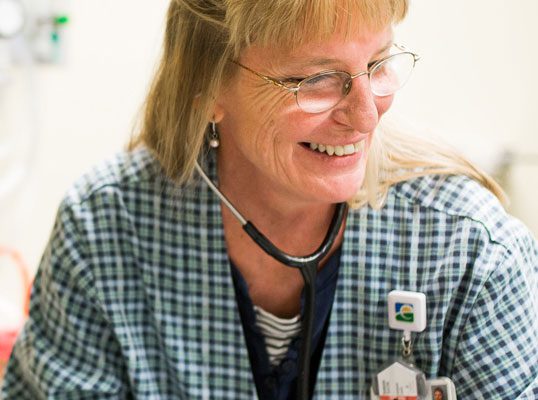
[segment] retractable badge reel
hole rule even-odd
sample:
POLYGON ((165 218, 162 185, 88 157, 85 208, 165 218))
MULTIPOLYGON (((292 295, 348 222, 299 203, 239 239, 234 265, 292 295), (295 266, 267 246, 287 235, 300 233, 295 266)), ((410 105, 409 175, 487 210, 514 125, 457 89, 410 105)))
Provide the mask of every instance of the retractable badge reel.
POLYGON ((381 371, 375 376, 371 389, 371 400, 430 400, 430 391, 424 373, 413 364, 412 332, 422 332, 426 327, 426 298, 423 293, 403 291, 391 291, 388 296, 388 309, 389 325, 391 329, 403 331, 401 342, 401 357, 397 358, 385 365, 381 371))
POLYGON ((426 329, 426 297, 423 293, 415 292, 394 290, 388 294, 388 313, 389 325, 391 329, 402 331, 401 348, 401 356, 386 364, 374 378, 370 393, 373 400, 456 400, 454 385, 450 379, 442 378, 432 381, 426 380, 425 374, 413 364, 413 348, 412 333, 420 333, 426 329), (444 387, 443 397, 439 397, 437 393, 432 392, 436 384, 444 387))

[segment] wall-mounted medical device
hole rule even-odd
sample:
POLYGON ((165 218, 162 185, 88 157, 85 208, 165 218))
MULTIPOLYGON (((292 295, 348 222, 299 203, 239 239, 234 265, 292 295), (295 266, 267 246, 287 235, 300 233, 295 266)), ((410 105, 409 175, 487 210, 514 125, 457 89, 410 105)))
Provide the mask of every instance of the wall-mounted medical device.
POLYGON ((22 3, 18 0, 0 0, 0 38, 10 38, 22 31, 25 20, 25 11, 22 3))
POLYGON ((12 40, 19 42, 24 41, 31 53, 34 61, 42 63, 54 63, 62 60, 63 38, 65 25, 70 21, 65 9, 64 0, 0 0, 0 41, 4 42, 12 40))
POLYGON ((37 110, 39 98, 37 79, 37 66, 42 63, 57 63, 64 60, 64 43, 65 27, 69 20, 66 10, 67 0, 0 0, 0 201, 13 193, 29 174, 35 155, 39 126, 37 122, 37 110), (17 117, 24 114, 24 118, 17 117))

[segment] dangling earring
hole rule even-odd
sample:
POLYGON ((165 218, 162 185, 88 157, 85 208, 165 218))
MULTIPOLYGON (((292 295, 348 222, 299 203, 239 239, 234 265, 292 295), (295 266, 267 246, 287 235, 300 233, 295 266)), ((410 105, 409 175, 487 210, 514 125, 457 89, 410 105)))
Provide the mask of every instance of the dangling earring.
POLYGON ((211 132, 210 137, 209 146, 214 149, 218 148, 220 144, 220 142, 218 134, 216 127, 216 123, 213 121, 211 121, 211 132))

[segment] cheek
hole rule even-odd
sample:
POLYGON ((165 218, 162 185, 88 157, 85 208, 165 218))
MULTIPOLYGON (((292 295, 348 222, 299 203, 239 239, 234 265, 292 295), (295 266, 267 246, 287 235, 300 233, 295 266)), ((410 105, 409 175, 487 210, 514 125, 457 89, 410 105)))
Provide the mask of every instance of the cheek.
POLYGON ((389 95, 391 96, 377 97, 376 96, 375 102, 378 113, 379 119, 390 107, 394 99, 394 95, 389 95))
POLYGON ((230 110, 230 115, 233 115, 237 124, 242 126, 242 130, 248 130, 247 135, 256 141, 262 143, 275 138, 287 119, 287 110, 289 103, 288 93, 271 87, 264 87, 264 89, 243 97, 242 101, 230 110))
POLYGON ((281 97, 279 92, 268 90, 237 90, 226 92, 227 100, 223 102, 224 115, 222 126, 225 127, 226 133, 232 136, 235 140, 245 144, 251 141, 251 145, 267 137, 267 133, 273 131, 275 122, 274 115, 281 102, 281 97))
POLYGON ((273 115, 281 106, 284 93, 272 87, 263 87, 248 91, 245 89, 239 109, 233 110, 240 113, 243 112, 256 119, 265 119, 269 116, 273 115))

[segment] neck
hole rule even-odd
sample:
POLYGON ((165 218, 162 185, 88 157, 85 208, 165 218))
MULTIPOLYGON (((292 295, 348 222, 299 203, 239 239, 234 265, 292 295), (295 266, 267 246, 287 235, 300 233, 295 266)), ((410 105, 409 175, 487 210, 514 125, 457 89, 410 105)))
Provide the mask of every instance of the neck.
MULTIPOLYGON (((306 255, 316 250, 325 236, 335 211, 335 205, 295 198, 285 191, 280 191, 272 186, 270 182, 260 182, 259 177, 249 176, 248 170, 239 171, 226 169, 226 165, 219 160, 218 166, 219 176, 219 188, 243 216, 252 223, 278 247, 289 254, 298 255, 306 255)), ((235 217, 231 218, 231 212, 225 207, 221 207, 226 221, 233 221, 235 217)), ((341 244, 343 229, 336 244, 341 244)), ((238 229, 240 224, 235 223, 238 229)))

